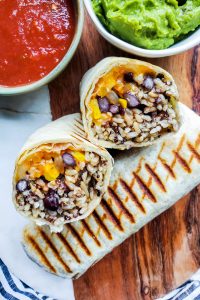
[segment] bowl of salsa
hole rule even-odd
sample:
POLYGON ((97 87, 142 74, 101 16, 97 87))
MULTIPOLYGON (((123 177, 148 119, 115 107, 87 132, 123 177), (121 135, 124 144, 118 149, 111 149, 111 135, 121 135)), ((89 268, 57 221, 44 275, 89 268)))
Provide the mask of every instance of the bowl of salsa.
POLYGON ((82 32, 84 20, 84 9, 82 0, 23 0, 2 0, 0 3, 0 41, 0 95, 14 95, 32 91, 48 83, 56 77, 67 65, 71 59, 79 43, 82 32))

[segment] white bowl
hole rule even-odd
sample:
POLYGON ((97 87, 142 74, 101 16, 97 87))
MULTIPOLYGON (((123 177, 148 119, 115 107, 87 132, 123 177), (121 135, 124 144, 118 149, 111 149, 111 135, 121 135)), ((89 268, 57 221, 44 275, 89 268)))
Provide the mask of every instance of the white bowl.
POLYGON ((129 53, 144 57, 149 57, 153 58, 160 57, 165 57, 173 55, 178 54, 187 50, 188 50, 197 45, 200 44, 200 28, 193 32, 190 36, 168 48, 163 50, 150 50, 141 48, 128 43, 113 35, 105 29, 105 28, 99 20, 94 11, 92 5, 91 0, 84 0, 85 5, 88 12, 99 33, 109 42, 115 46, 129 53))

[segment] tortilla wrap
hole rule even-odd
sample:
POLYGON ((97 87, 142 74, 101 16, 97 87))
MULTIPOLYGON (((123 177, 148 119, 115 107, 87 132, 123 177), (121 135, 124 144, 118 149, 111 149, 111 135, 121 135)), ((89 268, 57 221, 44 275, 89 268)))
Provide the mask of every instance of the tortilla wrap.
POLYGON ((36 131, 28 140, 22 149, 16 161, 13 182, 13 201, 16 208, 21 214, 40 225, 49 225, 52 231, 61 231, 65 223, 76 221, 87 217, 95 208, 99 203, 108 185, 112 168, 113 160, 109 153, 104 149, 92 144, 86 139, 80 118, 80 114, 73 114, 61 118, 36 131), (61 153, 68 151, 76 158, 74 167, 64 165, 61 153), (91 184, 91 178, 95 183, 97 187, 99 183, 98 192, 91 184), (87 191, 81 191, 82 183, 87 191), (47 209, 45 205, 47 193, 48 198, 47 209), (20 185, 20 193, 17 189, 17 184, 20 185), (97 172, 100 179, 95 179, 97 172), (26 177, 29 187, 24 186, 26 183, 26 177), (82 179, 83 174, 85 174, 84 183, 82 179), (92 156, 91 161, 86 158, 92 156), (90 166, 91 172, 86 169, 90 166), (33 201, 37 203, 35 208, 33 201), (54 208, 58 203, 58 209, 54 208), (80 213, 80 207, 84 208, 80 213), (49 208, 49 204, 54 206, 49 208), (61 208, 62 204, 62 211, 58 212, 61 208))
POLYGON ((176 85, 171 75, 166 71, 159 67, 143 61, 120 57, 109 57, 104 59, 87 72, 83 78, 80 86, 81 106, 81 110, 84 128, 90 141, 106 148, 113 148, 121 150, 137 147, 148 146, 158 141, 161 136, 166 135, 179 129, 181 122, 177 105, 179 97, 176 85))
POLYGON ((183 115, 183 125, 179 131, 170 139, 166 136, 162 137, 157 143, 147 148, 130 150, 126 152, 120 152, 115 159, 115 163, 110 182, 107 192, 101 202, 91 215, 84 220, 76 222, 72 224, 67 224, 62 232, 58 234, 51 234, 47 227, 40 228, 31 223, 24 229, 23 236, 23 245, 26 252, 31 259, 46 270, 59 276, 73 278, 77 278, 83 274, 89 268, 126 239, 154 218, 174 204, 182 197, 191 191, 194 187, 200 183, 200 119, 197 115, 184 105, 180 104, 181 112, 183 115))

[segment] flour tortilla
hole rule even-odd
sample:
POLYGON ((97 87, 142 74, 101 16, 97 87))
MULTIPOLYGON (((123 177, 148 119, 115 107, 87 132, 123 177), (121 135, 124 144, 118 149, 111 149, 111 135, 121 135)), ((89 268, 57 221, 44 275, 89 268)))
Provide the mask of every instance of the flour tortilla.
POLYGON ((103 199, 92 214, 83 221, 79 221, 72 224, 67 224, 61 234, 52 234, 47 227, 40 228, 31 223, 24 229, 22 242, 26 252, 31 259, 46 270, 59 276, 73 278, 78 278, 89 268, 126 239, 154 218, 174 204, 182 197, 188 193, 196 186, 200 183, 200 119, 197 115, 184 105, 180 105, 181 111, 183 115, 183 124, 179 131, 173 135, 173 139, 166 136, 162 138, 155 144, 149 147, 141 149, 141 148, 119 153, 115 159, 115 163, 108 189, 103 199), (47 244, 47 237, 52 242, 47 244), (40 247, 40 254, 36 249, 40 247), (59 255, 56 254, 55 249, 59 255))
MULTIPOLYGON (((121 150, 127 149, 123 144, 117 145, 114 142, 101 140, 95 137, 91 128, 92 122, 92 116, 88 110, 88 106, 91 99, 92 94, 96 84, 99 80, 115 67, 120 66, 127 66, 129 69, 132 68, 133 72, 139 67, 143 67, 148 68, 149 71, 153 71, 157 74, 163 74, 166 79, 172 82, 172 87, 174 96, 173 107, 176 113, 179 124, 181 126, 181 119, 178 107, 179 94, 174 80, 171 74, 159 67, 143 61, 128 58, 118 57, 108 57, 98 62, 94 67, 87 71, 82 80, 80 86, 81 108, 82 118, 85 131, 89 140, 93 143, 100 146, 107 148, 113 148, 121 150)), ((141 147, 150 145, 154 143, 157 143, 159 139, 155 139, 154 141, 143 142, 139 143, 132 142, 130 147, 141 147)), ((168 135, 171 133, 166 133, 162 135, 168 135)))
MULTIPOLYGON (((31 136, 23 147, 16 161, 14 174, 13 179, 13 201, 16 208, 17 209, 15 197, 16 193, 16 181, 22 178, 18 178, 18 166, 23 164, 23 163, 27 158, 28 156, 33 154, 40 150, 45 150, 50 152, 58 144, 65 144, 72 145, 80 151, 80 150, 93 152, 106 159, 108 163, 107 171, 105 176, 104 189, 104 193, 108 185, 111 174, 112 168, 113 160, 109 153, 104 149, 100 147, 96 146, 92 144, 86 139, 82 124, 80 117, 80 114, 73 114, 61 118, 43 127, 38 130, 31 136)), ((86 218, 95 208, 99 203, 101 199, 100 197, 94 197, 89 204, 88 210, 81 216, 74 218, 69 221, 65 221, 65 223, 70 222, 76 221, 80 219, 86 218)), ((64 223, 57 227, 46 221, 41 219, 35 219, 32 217, 28 218, 34 221, 39 225, 49 225, 52 231, 58 231, 62 230, 64 223)))

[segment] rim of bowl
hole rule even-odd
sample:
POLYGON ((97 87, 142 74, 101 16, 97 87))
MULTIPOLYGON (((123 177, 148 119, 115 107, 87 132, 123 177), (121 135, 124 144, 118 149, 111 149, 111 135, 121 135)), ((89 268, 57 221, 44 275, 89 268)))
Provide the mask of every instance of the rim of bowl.
POLYGON ((77 13, 77 22, 76 31, 74 35, 74 37, 70 46, 65 55, 58 65, 48 74, 43 78, 37 81, 30 84, 20 86, 12 87, 0 86, 0 95, 9 96, 22 94, 30 92, 38 89, 43 86, 47 84, 59 75, 65 68, 68 64, 72 58, 77 48, 81 38, 83 29, 84 21, 84 8, 83 1, 81 0, 77 0, 76 3, 78 12, 77 13))
POLYGON ((193 32, 190 36, 176 44, 175 44, 169 48, 161 50, 151 50, 138 47, 124 41, 107 31, 96 15, 93 9, 92 5, 91 0, 84 0, 84 3, 88 13, 89 13, 90 17, 95 25, 99 33, 109 42, 120 49, 130 53, 133 54, 144 57, 156 58, 161 57, 165 57, 175 55, 190 49, 194 47, 199 44, 200 44, 200 28, 193 32), (191 37, 197 33, 198 32, 197 36, 192 39, 191 38, 191 37), (186 41, 190 38, 191 39, 192 40, 186 41))

